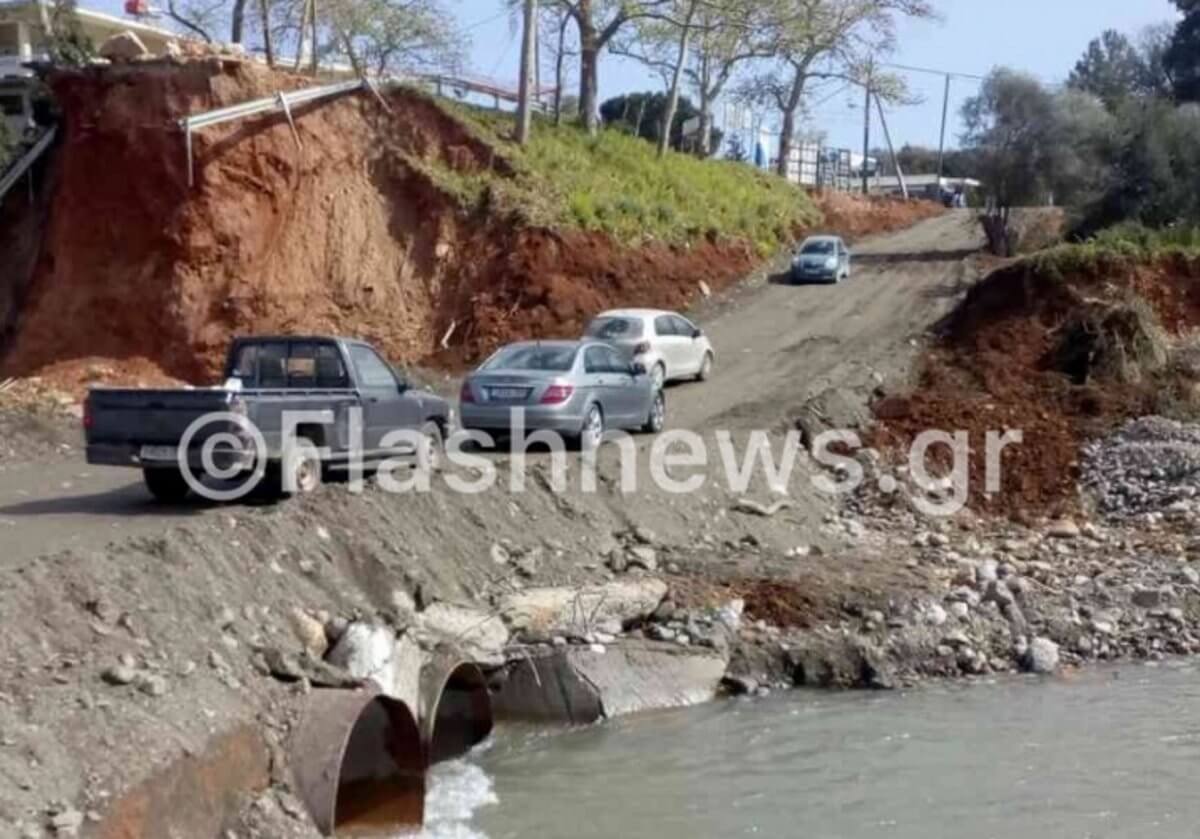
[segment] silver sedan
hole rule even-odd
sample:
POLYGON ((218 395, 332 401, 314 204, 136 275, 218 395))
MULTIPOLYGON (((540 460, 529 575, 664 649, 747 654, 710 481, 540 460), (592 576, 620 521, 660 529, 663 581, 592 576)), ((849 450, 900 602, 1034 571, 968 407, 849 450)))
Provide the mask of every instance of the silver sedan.
POLYGON ((657 387, 644 366, 608 343, 584 339, 577 341, 538 341, 509 344, 496 352, 465 378, 460 391, 460 421, 463 428, 504 436, 512 431, 519 412, 523 412, 523 426, 530 431, 544 429, 555 431, 584 446, 597 446, 605 429, 614 428, 657 433, 665 422, 665 401, 661 387, 657 387))

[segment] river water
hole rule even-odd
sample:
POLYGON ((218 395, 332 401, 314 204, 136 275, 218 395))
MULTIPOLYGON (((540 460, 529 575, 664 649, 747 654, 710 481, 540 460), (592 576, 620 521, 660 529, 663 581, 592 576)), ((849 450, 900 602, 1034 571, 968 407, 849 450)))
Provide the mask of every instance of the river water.
POLYGON ((699 837, 921 837, 1021 839, 1108 837, 1200 837, 1200 671, 1190 664, 1091 671, 1051 680, 1011 678, 976 684, 945 684, 892 693, 788 692, 757 700, 729 700, 680 711, 654 713, 573 730, 502 729, 481 751, 435 769, 428 806, 428 836, 514 839, 529 837, 695 839, 699 837))

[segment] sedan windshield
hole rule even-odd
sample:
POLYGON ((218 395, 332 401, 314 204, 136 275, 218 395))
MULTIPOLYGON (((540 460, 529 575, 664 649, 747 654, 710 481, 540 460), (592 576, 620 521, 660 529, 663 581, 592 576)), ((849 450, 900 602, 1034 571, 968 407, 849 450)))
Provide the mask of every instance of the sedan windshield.
POLYGON ((598 317, 591 321, 586 330, 585 335, 603 340, 615 340, 635 338, 640 338, 643 331, 643 325, 640 319, 625 317, 610 316, 608 317, 598 317))
POLYGON ((824 255, 831 255, 835 253, 835 245, 833 241, 829 240, 814 240, 805 243, 802 248, 801 254, 824 255))
POLYGON ((576 346, 532 345, 517 345, 503 348, 484 364, 482 369, 498 370, 496 369, 564 372, 572 369, 577 350, 576 346))

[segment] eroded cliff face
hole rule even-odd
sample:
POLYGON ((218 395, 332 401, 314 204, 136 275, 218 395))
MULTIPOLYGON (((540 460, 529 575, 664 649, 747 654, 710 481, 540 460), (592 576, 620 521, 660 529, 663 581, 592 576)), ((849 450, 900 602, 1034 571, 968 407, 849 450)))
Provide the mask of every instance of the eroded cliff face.
POLYGON ((519 177, 500 150, 489 147, 424 95, 401 89, 387 94, 387 110, 370 94, 360 93, 294 112, 298 141, 282 116, 253 118, 204 129, 194 135, 194 185, 189 186, 183 135, 175 125, 180 117, 310 83, 246 63, 215 58, 181 64, 151 64, 64 73, 51 81, 66 118, 39 256, 2 365, 10 376, 57 372, 70 380, 76 361, 116 372, 132 359, 146 359, 170 376, 200 382, 215 375, 230 337, 246 333, 311 332, 346 334, 372 340, 396 361, 420 361, 437 352, 444 361, 469 361, 511 338, 575 334, 590 314, 608 305, 682 306, 697 295, 701 279, 715 290, 736 280, 756 262, 751 248, 739 242, 703 241, 691 247, 658 244, 626 249, 601 234, 533 228, 488 207, 464 207, 427 174, 439 167, 466 175, 488 169, 495 178, 519 177), (452 324, 455 329, 445 349, 439 344, 452 324))

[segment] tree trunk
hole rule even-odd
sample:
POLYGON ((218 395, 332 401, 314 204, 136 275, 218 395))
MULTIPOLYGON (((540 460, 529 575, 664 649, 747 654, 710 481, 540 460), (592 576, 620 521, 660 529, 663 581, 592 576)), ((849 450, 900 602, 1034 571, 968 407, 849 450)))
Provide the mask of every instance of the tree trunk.
POLYGON ((779 145, 779 151, 776 166, 776 173, 782 177, 787 177, 789 160, 793 144, 795 129, 795 115, 803 96, 804 88, 807 78, 807 68, 797 68, 790 93, 783 109, 783 121, 779 145))
POLYGON ((269 67, 274 67, 274 59, 272 39, 270 25, 270 0, 259 0, 260 11, 260 15, 262 19, 262 33, 265 57, 269 67))
POLYGON ((562 93, 564 82, 566 30, 571 17, 563 13, 559 29, 558 41, 555 64, 554 122, 557 127, 562 124, 562 93))
POLYGON ((300 22, 296 56, 293 69, 298 72, 302 69, 305 56, 305 46, 309 41, 309 35, 308 31, 310 16, 312 8, 312 0, 305 0, 302 10, 302 17, 300 22))
POLYGON ((232 10, 231 17, 231 43, 238 44, 243 43, 244 35, 244 25, 246 0, 235 0, 232 10))
POLYGON ((684 64, 686 60, 691 30, 691 22, 695 9, 696 4, 693 0, 688 9, 687 15, 681 28, 677 55, 673 70, 667 104, 663 117, 657 149, 658 158, 664 157, 670 145, 674 120, 678 104, 680 81, 684 64))
POLYGON ((318 57, 318 35, 317 0, 309 0, 311 12, 310 15, 310 72, 312 76, 316 76, 319 68, 318 57))
POLYGON ((43 37, 48 50, 54 38, 55 33, 52 18, 50 13, 48 0, 37 0, 37 4, 39 19, 39 23, 43 31, 43 37))
POLYGON ((593 26, 589 23, 580 25, 580 79, 579 108, 583 126, 589 134, 596 135, 598 128, 597 98, 598 94, 598 67, 600 46, 597 34, 593 26))
POLYGON ((522 51, 519 87, 516 132, 516 139, 519 144, 526 145, 529 141, 532 119, 532 105, 536 51, 537 0, 524 0, 524 27, 522 39, 522 51))

